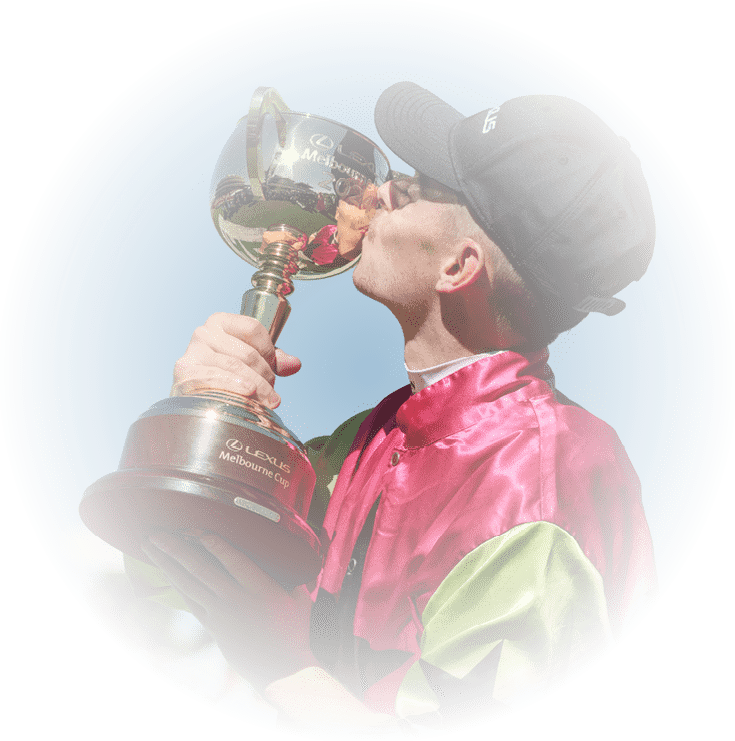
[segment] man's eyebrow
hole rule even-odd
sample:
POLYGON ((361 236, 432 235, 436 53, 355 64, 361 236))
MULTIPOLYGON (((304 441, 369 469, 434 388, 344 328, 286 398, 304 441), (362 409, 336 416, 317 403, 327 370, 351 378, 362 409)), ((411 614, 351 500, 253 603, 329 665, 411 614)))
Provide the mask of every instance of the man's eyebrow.
POLYGON ((419 173, 417 175, 420 190, 431 195, 432 190, 434 195, 440 195, 443 197, 451 198, 450 202, 461 203, 461 196, 456 191, 426 175, 419 173))

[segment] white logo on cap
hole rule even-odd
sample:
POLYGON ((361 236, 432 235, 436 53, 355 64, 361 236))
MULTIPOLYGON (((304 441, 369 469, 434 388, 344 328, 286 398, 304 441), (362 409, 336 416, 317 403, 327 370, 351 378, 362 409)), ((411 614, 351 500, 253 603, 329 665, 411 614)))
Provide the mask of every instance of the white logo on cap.
POLYGON ((494 129, 496 124, 497 114, 501 108, 495 107, 488 110, 483 126, 482 133, 485 134, 494 129))

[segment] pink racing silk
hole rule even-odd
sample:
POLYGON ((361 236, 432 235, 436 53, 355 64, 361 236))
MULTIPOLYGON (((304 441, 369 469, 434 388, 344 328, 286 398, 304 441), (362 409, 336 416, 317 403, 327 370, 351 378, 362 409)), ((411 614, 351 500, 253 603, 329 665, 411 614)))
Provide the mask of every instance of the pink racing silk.
POLYGON ((327 225, 311 236, 309 242, 309 247, 306 253, 316 264, 320 265, 331 264, 339 257, 339 252, 335 238, 337 230, 337 225, 327 225))
POLYGON ((639 481, 617 435, 609 426, 579 407, 556 400, 547 350, 529 357, 508 351, 480 359, 411 396, 410 387, 400 389, 381 402, 363 422, 340 472, 326 512, 323 530, 332 541, 317 586, 338 598, 358 536, 374 503, 380 497, 373 532, 365 559, 354 621, 354 636, 367 642, 373 651, 399 650, 410 656, 399 670, 384 679, 370 704, 383 711, 397 691, 404 674, 421 657, 422 615, 433 594, 458 563, 481 545, 523 523, 549 522, 571 535, 602 578, 610 623, 615 631, 638 600, 652 590, 656 581, 651 540, 641 501, 639 481))

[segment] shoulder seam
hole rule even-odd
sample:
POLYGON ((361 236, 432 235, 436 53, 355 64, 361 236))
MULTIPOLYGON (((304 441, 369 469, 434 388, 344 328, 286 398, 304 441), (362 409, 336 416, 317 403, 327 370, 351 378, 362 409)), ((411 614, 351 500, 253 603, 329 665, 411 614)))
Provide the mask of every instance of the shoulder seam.
MULTIPOLYGON (((556 502, 556 482, 554 477, 553 487, 548 479, 554 475, 556 452, 556 438, 552 435, 548 442, 544 433, 547 425, 546 416, 539 408, 539 402, 550 397, 546 396, 529 399, 532 408, 537 421, 538 437, 538 465, 539 485, 541 492, 540 502, 541 508, 541 521, 551 521, 549 509, 549 498, 553 497, 556 502)), ((550 398, 554 398, 552 393, 550 398)))

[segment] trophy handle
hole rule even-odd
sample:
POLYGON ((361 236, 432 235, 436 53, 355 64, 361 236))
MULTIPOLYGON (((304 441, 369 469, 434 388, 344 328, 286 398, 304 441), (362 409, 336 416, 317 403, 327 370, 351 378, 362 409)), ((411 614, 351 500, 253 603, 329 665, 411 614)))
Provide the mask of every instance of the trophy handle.
POLYGON ((282 113, 290 110, 274 87, 258 87, 253 95, 251 101, 247 119, 246 136, 246 158, 248 175, 253 195, 260 200, 265 200, 261 185, 265 175, 262 161, 260 155, 260 134, 263 117, 269 113, 274 117, 277 129, 278 137, 281 147, 285 146, 287 127, 287 123, 282 113))

